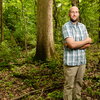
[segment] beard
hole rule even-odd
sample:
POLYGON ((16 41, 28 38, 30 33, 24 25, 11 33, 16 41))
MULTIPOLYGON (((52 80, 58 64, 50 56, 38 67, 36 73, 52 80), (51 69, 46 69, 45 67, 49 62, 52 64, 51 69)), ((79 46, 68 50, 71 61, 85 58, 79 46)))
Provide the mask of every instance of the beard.
POLYGON ((79 18, 75 19, 75 20, 71 18, 69 19, 73 22, 75 22, 79 21, 79 18))

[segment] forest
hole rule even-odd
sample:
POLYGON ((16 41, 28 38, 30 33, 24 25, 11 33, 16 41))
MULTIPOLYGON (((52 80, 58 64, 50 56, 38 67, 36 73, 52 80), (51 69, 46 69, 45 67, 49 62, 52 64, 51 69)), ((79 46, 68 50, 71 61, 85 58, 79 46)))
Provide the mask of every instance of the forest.
POLYGON ((80 18, 79 18, 81 23, 85 24, 89 34, 93 41, 92 45, 86 51, 86 56, 87 60, 86 69, 82 90, 82 96, 83 100, 100 100, 100 0, 0 0, 0 100, 63 100, 63 86, 64 82, 63 67, 63 46, 62 27, 69 19, 68 13, 70 7, 74 5, 78 6, 80 13, 80 18))

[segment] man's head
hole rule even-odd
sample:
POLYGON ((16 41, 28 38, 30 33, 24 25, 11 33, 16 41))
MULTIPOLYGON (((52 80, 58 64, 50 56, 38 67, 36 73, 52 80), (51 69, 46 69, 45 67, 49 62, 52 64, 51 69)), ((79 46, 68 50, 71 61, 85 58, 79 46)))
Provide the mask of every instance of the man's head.
POLYGON ((79 19, 79 9, 75 6, 74 6, 70 8, 69 13, 70 20, 73 22, 77 22, 79 19))

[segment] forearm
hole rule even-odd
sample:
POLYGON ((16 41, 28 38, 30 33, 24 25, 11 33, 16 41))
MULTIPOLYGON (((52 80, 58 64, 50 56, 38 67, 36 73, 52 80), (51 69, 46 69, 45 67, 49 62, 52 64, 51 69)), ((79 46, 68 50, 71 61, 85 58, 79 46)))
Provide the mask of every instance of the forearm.
POLYGON ((89 44, 86 44, 79 49, 85 49, 91 46, 91 44, 87 43, 89 44))
POLYGON ((67 38, 66 41, 66 42, 67 43, 63 44, 69 48, 74 49, 78 49, 84 47, 82 48, 86 48, 88 45, 86 47, 86 44, 90 44, 92 42, 91 38, 86 38, 85 40, 81 41, 75 41, 71 38, 67 38))
POLYGON ((67 44, 68 47, 72 49, 76 49, 84 47, 87 43, 88 45, 88 41, 84 40, 82 41, 76 41, 72 42, 71 46, 70 44, 67 44))

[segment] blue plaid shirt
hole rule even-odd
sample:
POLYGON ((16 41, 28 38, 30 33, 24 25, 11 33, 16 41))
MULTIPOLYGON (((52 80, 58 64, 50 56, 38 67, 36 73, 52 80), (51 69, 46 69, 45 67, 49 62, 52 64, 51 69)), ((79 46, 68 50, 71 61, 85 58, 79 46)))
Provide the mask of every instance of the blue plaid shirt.
MULTIPOLYGON (((70 20, 69 22, 65 23, 62 28, 62 32, 63 34, 64 40, 69 37, 71 37, 76 41, 81 41, 85 39, 87 37, 88 37, 87 29, 86 28, 84 24, 78 22, 77 24, 73 24, 70 20)), ((76 66, 86 64, 86 60, 85 51, 84 49, 80 50, 82 49, 73 49, 67 48, 65 45, 64 47, 64 60, 63 58, 64 62, 64 65, 71 66, 76 66)))

